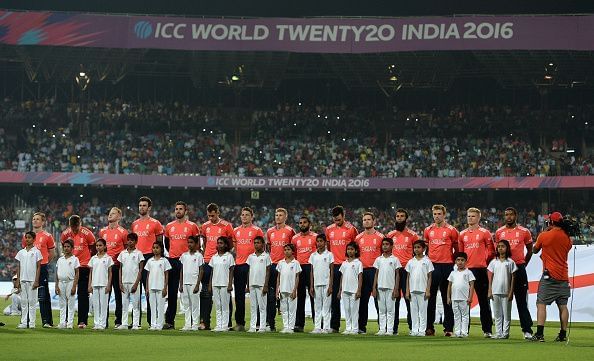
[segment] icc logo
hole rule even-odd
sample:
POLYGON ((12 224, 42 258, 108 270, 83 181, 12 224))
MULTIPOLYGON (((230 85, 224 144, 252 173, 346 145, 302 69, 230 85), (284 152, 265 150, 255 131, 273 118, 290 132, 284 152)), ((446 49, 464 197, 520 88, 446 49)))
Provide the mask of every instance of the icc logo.
POLYGON ((137 37, 141 39, 146 39, 150 36, 151 36, 153 32, 153 28, 150 22, 146 21, 139 21, 135 24, 134 29, 134 31, 137 37))

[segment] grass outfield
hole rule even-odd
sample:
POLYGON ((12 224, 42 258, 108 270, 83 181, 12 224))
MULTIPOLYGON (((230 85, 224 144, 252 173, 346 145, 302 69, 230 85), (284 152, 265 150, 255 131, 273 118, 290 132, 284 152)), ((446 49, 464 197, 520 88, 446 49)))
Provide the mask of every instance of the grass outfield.
MULTIPOLYGON (((441 361, 482 360, 590 360, 594 359, 594 324, 574 323, 568 346, 553 342, 558 330, 558 323, 550 323, 545 330, 546 343, 533 343, 522 340, 517 322, 512 327, 512 338, 508 340, 483 339, 477 319, 472 319, 471 336, 467 339, 446 338, 442 336, 423 338, 404 336, 378 337, 373 335, 377 330, 376 322, 370 322, 369 335, 345 336, 337 334, 327 335, 294 334, 286 335, 276 333, 254 334, 231 332, 224 334, 217 334, 207 331, 188 333, 172 330, 156 332, 152 331, 78 330, 39 329, 40 317, 38 313, 38 328, 34 330, 16 330, 19 317, 0 317, 7 325, 0 328, 0 342, 3 360, 67 360, 71 359, 90 360, 110 359, 115 360, 150 360, 161 356, 164 360, 185 358, 194 360, 205 357, 212 360, 232 358, 236 360, 352 360, 357 359, 366 361, 383 360, 414 360, 437 359, 441 361)), ((177 327, 183 326, 183 317, 178 316, 176 320, 177 327)), ((306 322, 306 331, 311 330, 312 324, 310 318, 306 322)), ((8 304, 2 299, 0 305, 2 309, 8 304)), ((54 320, 58 320, 58 313, 54 311, 54 320)))

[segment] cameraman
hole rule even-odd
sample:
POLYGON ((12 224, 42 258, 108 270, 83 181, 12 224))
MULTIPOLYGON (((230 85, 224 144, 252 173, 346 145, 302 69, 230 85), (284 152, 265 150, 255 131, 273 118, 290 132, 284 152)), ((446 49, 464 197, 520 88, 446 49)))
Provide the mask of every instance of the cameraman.
POLYGON ((558 212, 553 212, 549 218, 549 228, 538 236, 533 251, 534 255, 542 250, 543 275, 540 281, 537 296, 537 333, 533 336, 532 341, 537 341, 544 342, 544 327, 546 319, 546 306, 551 304, 555 301, 559 309, 559 314, 561 326, 559 334, 555 340, 561 342, 566 340, 566 334, 568 323, 569 314, 567 306, 570 290, 568 279, 568 254, 572 247, 572 243, 569 234, 569 227, 568 222, 564 221, 562 214, 558 212))

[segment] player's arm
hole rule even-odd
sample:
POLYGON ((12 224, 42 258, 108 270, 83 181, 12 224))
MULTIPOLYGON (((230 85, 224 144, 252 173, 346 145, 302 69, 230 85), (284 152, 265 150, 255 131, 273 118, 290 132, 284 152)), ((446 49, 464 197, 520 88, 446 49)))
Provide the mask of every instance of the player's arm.
POLYGON ((111 290, 112 282, 112 271, 111 273, 112 266, 109 266, 108 269, 108 280, 107 285, 105 291, 106 294, 109 294, 111 290))
MULTIPOLYGON (((20 294, 21 289, 20 274, 20 259, 18 263, 17 261, 16 273, 17 277, 17 288, 20 294)), ((18 258, 17 259, 18 261, 18 258)))
POLYGON ((164 287, 162 291, 162 297, 166 297, 167 295, 168 286, 169 276, 169 272, 167 269, 164 273, 164 287))
POLYGON ((202 264, 199 268, 199 273, 198 277, 197 282, 194 288, 193 293, 198 293, 200 288, 200 285, 202 281, 204 274, 204 267, 202 264))
POLYGON ((470 286, 469 294, 467 302, 470 305, 472 302, 472 300, 474 292, 474 285, 475 281, 473 280, 472 280, 469 282, 470 286))
POLYGON ((527 252, 525 256, 525 262, 527 266, 530 260, 531 260, 533 252, 535 254, 539 252, 540 250, 540 244, 538 250, 534 249, 536 248, 533 249, 533 243, 526 244, 526 246, 527 252))
POLYGON ((330 262, 329 266, 330 270, 329 277, 329 284, 327 294, 327 296, 330 296, 332 294, 333 290, 333 279, 334 271, 333 262, 330 262))
POLYGON ((209 281, 208 286, 208 291, 211 295, 212 293, 212 282, 214 270, 214 268, 210 273, 209 281))
MULTIPOLYGON (((427 301, 430 297, 430 293, 431 294, 430 290, 432 279, 432 271, 430 271, 429 273, 428 271, 428 276, 426 289, 425 294, 425 298, 427 301)), ((409 286, 410 288, 410 284, 409 282, 409 286)), ((407 291, 408 293, 408 290, 407 291)))
POLYGON ((229 280, 227 288, 228 292, 231 292, 233 288, 233 276, 234 266, 231 266, 229 269, 229 280))
POLYGON ((377 287, 379 270, 378 269, 374 269, 374 279, 372 289, 372 296, 375 298, 377 298, 377 287))
POLYGON ((89 267, 89 276, 87 288, 89 294, 92 293, 92 275, 93 267, 89 267))
POLYGON ((124 288, 123 285, 122 276, 122 272, 123 264, 121 263, 121 259, 118 255, 118 261, 120 261, 120 266, 118 272, 118 283, 120 287, 120 289, 123 293, 124 288))
MULTIPOLYGON (((142 271, 144 268, 144 260, 141 260, 139 264, 139 269, 138 271, 136 280, 134 284, 131 289, 131 293, 135 293, 141 281, 142 277, 142 271)), ((148 273, 147 275, 147 280, 148 278, 148 273)))
POLYGON ((395 285, 393 293, 393 299, 396 300, 394 299, 398 298, 399 292, 399 282, 400 284, 399 278, 400 268, 397 268, 395 271, 395 285))
POLYGON ((280 273, 278 269, 278 264, 277 267, 277 271, 278 273, 276 279, 276 295, 275 295, 277 299, 280 299, 280 273))
POLYGON ((180 270, 179 282, 178 289, 179 287, 179 292, 183 293, 183 265, 180 270))
POLYGON ((37 261, 36 266, 36 274, 35 281, 33 285, 33 289, 37 289, 39 286, 39 282, 41 263, 41 259, 37 261))
MULTIPOLYGON (((310 297, 314 297, 315 296, 314 277, 313 264, 312 264, 310 272, 310 278, 309 282, 310 287, 309 291, 310 297)), ((311 263, 311 256, 310 258, 310 265, 311 263)))
POLYGON ((489 299, 493 299, 492 291, 492 287, 493 273, 489 269, 487 273, 488 279, 488 297, 489 299))
POLYGON ((58 273, 56 269, 55 280, 55 293, 56 295, 60 295, 61 293, 59 286, 59 284, 58 273))
POLYGON ((295 283, 294 288, 291 294, 291 299, 295 299, 297 296, 297 291, 299 283, 299 276, 301 272, 297 272, 295 275, 295 283))
POLYGON ((450 306, 452 302, 451 298, 452 288, 452 281, 450 281, 448 282, 447 297, 447 304, 450 304, 450 306))
POLYGON ((169 237, 163 236, 164 247, 167 251, 168 253, 170 249, 170 241, 169 237))
POLYGON ((268 288, 270 273, 270 263, 267 267, 266 265, 266 271, 264 285, 262 290, 262 294, 265 295, 268 293, 268 288))
POLYGON ((79 267, 75 268, 75 277, 73 283, 72 289, 71 292, 71 296, 74 296, 76 293, 78 285, 79 277, 79 267))
POLYGON ((357 291, 355 294, 355 299, 359 299, 361 297, 362 279, 362 270, 359 274, 358 272, 357 281, 358 288, 357 286, 357 291))
POLYGON ((48 264, 53 261, 56 256, 55 248, 49 248, 48 251, 48 264))

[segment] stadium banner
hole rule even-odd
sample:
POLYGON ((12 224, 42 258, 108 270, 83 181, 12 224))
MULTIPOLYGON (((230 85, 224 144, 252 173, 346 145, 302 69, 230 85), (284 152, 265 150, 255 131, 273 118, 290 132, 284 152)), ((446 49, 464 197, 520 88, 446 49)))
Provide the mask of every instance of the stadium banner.
POLYGON ((79 13, 0 10, 0 43, 12 45, 31 45, 118 48, 141 48, 219 51, 271 51, 317 53, 368 53, 435 50, 594 50, 594 15, 453 16, 449 17, 369 18, 191 18, 168 16, 141 16, 79 13))
POLYGON ((331 178, 263 177, 230 177, 186 175, 145 175, 123 174, 83 173, 49 172, 28 172, 0 171, 0 184, 64 185, 129 186, 172 188, 245 189, 259 189, 263 190, 288 189, 325 190, 329 189, 342 190, 432 190, 465 189, 471 190, 496 189, 594 189, 594 176, 529 177, 478 177, 456 178, 414 178, 410 177, 392 178, 331 178))

